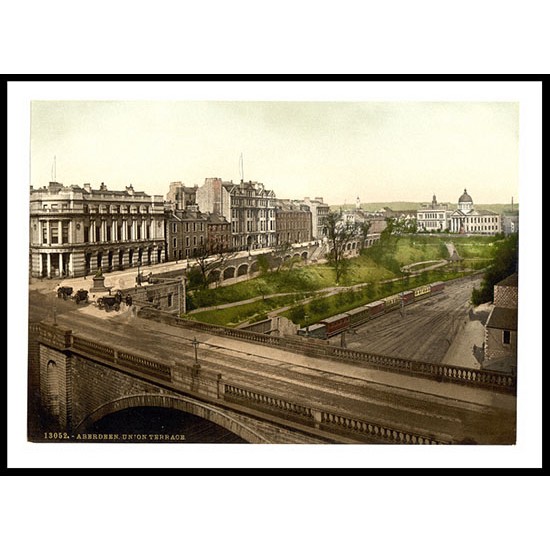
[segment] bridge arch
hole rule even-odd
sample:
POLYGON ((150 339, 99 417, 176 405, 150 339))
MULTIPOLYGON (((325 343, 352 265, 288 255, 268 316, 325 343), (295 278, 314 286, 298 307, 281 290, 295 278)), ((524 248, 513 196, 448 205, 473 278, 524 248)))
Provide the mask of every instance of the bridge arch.
POLYGON ((208 276, 208 282, 210 283, 217 282, 221 279, 220 278, 221 273, 219 269, 214 269, 216 270, 211 271, 208 276))
POLYGON ((138 407, 157 407, 173 409, 202 418, 222 427, 250 443, 272 443, 268 439, 239 420, 232 417, 218 408, 188 397, 172 395, 143 393, 121 397, 98 407, 78 424, 74 429, 74 433, 83 433, 95 423, 105 416, 128 409, 138 407))
POLYGON ((237 276, 239 276, 246 275, 248 272, 248 264, 246 263, 239 265, 237 271, 237 276))
POLYGON ((303 251, 305 252, 302 252, 301 256, 304 261, 307 260, 308 256, 308 252, 307 251, 303 251))
POLYGON ((259 269, 258 263, 259 262, 255 261, 250 265, 250 272, 253 273, 258 271, 259 269))
POLYGON ((228 266, 223 272, 223 280, 236 277, 235 276, 235 272, 236 268, 233 266, 228 266))

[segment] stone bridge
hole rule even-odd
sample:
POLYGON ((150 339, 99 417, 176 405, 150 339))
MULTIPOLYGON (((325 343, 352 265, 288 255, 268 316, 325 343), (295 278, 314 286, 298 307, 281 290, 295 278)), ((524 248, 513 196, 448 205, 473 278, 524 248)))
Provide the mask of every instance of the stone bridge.
MULTIPOLYGON (((369 443, 436 444, 459 443, 466 439, 479 440, 479 432, 472 436, 470 427, 501 422, 500 411, 491 406, 458 403, 454 398, 442 406, 443 398, 439 397, 426 404, 426 389, 417 396, 399 397, 407 413, 395 410, 395 395, 403 394, 403 390, 389 388, 387 384, 355 387, 357 379, 337 377, 315 392, 307 391, 300 381, 304 375, 287 372, 289 376, 297 376, 298 387, 279 366, 275 370, 276 378, 269 378, 268 360, 254 373, 251 367, 249 375, 240 358, 234 359, 241 370, 223 369, 221 365, 236 354, 228 348, 227 359, 196 362, 191 355, 188 359, 178 355, 171 361, 143 351, 151 348, 107 342, 96 334, 87 335, 42 322, 29 326, 29 369, 32 385, 38 389, 42 412, 54 428, 75 437, 86 432, 93 424, 108 414, 136 407, 161 407, 178 410, 212 422, 250 443, 369 443)), ((311 357, 332 356, 340 362, 358 363, 366 360, 385 371, 407 371, 408 376, 414 375, 428 379, 437 387, 444 381, 481 389, 503 395, 515 392, 515 378, 484 374, 475 376, 467 369, 437 366, 367 354, 367 358, 358 352, 269 336, 191 323, 151 310, 150 315, 170 319, 169 323, 184 323, 187 335, 192 328, 208 331, 229 331, 222 338, 243 339, 236 349, 244 347, 244 340, 267 347, 265 357, 273 356, 268 346, 279 347, 311 357)), ((506 427, 505 442, 512 441, 514 428, 506 427)), ((178 345, 166 336, 159 345, 166 347, 178 345)), ((313 376, 308 384, 322 384, 326 374, 318 379, 313 376)), ((506 415, 506 422, 512 425, 514 412, 506 415)), ((135 334, 136 343, 145 337, 135 334)), ((484 433, 491 433, 491 429, 483 426, 484 433)), ((152 325, 163 327, 159 320, 152 325)), ((488 442, 501 442, 490 437, 488 442)))

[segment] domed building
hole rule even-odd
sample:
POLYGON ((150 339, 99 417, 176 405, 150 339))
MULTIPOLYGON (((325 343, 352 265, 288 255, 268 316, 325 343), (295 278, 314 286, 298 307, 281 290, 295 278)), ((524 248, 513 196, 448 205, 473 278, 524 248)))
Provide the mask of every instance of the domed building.
POLYGON ((468 194, 466 188, 458 200, 458 206, 456 210, 449 215, 449 230, 453 233, 476 234, 492 235, 501 232, 501 216, 493 211, 475 208, 472 197, 468 194))
POLYGON ((473 200, 469 194, 468 194, 466 189, 464 189, 464 192, 458 200, 458 210, 463 211, 461 212, 467 213, 473 209, 473 200))

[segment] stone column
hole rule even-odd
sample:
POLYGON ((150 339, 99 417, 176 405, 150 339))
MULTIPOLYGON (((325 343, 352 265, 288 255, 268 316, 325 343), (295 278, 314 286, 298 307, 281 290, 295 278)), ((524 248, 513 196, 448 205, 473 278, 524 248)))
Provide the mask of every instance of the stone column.
POLYGON ((63 253, 59 253, 59 276, 62 277, 63 269, 63 253))
POLYGON ((94 243, 95 241, 95 220, 93 220, 90 222, 89 231, 89 241, 90 243, 94 243))
POLYGON ((47 253, 47 276, 50 277, 51 275, 51 258, 49 253, 47 253))
POLYGON ((47 244, 49 244, 51 243, 50 228, 50 221, 48 220, 46 220, 47 236, 47 244))

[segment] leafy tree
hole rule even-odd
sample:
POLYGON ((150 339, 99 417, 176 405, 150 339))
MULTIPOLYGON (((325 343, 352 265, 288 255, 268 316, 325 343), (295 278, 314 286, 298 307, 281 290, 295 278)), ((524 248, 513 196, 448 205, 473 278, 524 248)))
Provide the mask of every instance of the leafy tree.
POLYGON ((351 241, 361 236, 362 232, 360 225, 352 221, 343 219, 341 213, 332 211, 327 216, 325 222, 326 235, 329 243, 330 251, 327 255, 328 263, 334 269, 336 282, 338 284, 348 271, 349 265, 349 261, 346 254, 347 246, 351 241))
POLYGON ((495 253, 493 261, 486 271, 483 279, 479 288, 474 288, 472 292, 471 301, 474 305, 479 305, 493 300, 494 285, 518 271, 518 234, 513 234, 500 241, 494 243, 495 253))
POLYGON ((195 258, 200 280, 199 285, 203 288, 207 288, 210 283, 211 283, 220 279, 214 276, 215 270, 221 273, 229 260, 236 255, 232 253, 220 251, 217 255, 211 256, 208 249, 204 246, 199 249, 197 256, 195 258))
POLYGON ((268 273, 271 269, 271 265, 270 258, 267 254, 262 254, 257 257, 258 268, 261 274, 264 275, 268 273))

